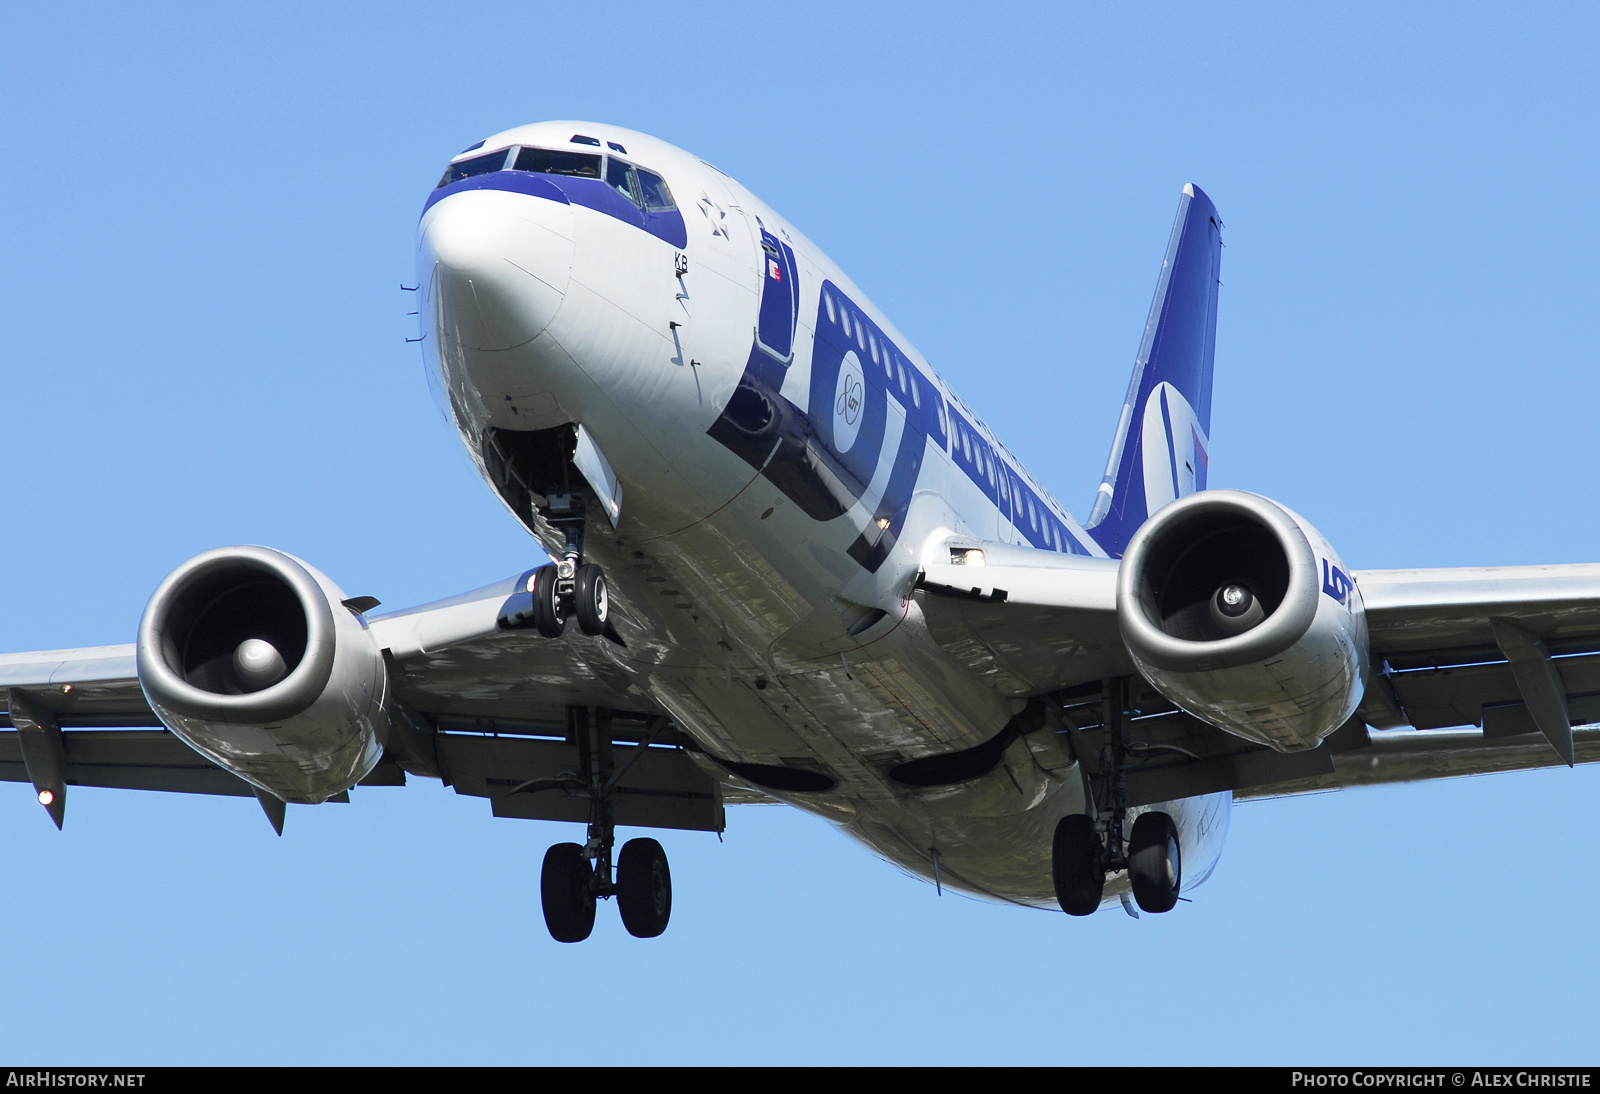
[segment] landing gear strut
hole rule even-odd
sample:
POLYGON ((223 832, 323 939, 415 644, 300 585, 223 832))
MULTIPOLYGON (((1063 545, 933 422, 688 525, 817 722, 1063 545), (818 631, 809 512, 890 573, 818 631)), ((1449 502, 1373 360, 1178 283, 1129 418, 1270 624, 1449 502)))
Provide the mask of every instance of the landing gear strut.
POLYGON ((615 843, 613 788, 632 762, 655 738, 647 736, 619 766, 613 762, 610 712, 600 708, 569 707, 568 722, 579 749, 579 781, 587 781, 586 795, 591 802, 587 844, 563 843, 550 848, 544 859, 541 875, 541 903, 547 927, 555 941, 567 943, 584 941, 593 929, 596 901, 616 896, 623 923, 630 934, 642 938, 659 936, 667 927, 671 911, 671 879, 666 854, 656 839, 642 838, 630 840, 622 847, 613 878, 612 856, 615 843))
POLYGON ((549 521, 564 532, 565 544, 561 558, 556 562, 536 570, 528 588, 533 597, 533 616, 536 629, 545 637, 556 638, 563 632, 567 619, 576 616, 581 632, 592 637, 604 634, 609 624, 609 599, 606 579, 600 565, 583 563, 584 505, 580 494, 551 495, 548 505, 549 521))
POLYGON ((1052 845, 1052 875, 1058 902, 1066 913, 1079 916, 1092 914, 1101 903, 1107 874, 1126 869, 1138 907, 1152 913, 1171 911, 1179 898, 1181 879, 1181 855, 1176 825, 1169 813, 1147 812, 1136 817, 1130 837, 1124 845, 1127 812, 1125 769, 1127 751, 1123 739, 1123 721, 1127 712, 1127 681, 1120 679, 1107 682, 1102 719, 1104 733, 1098 790, 1086 779, 1086 789, 1092 814, 1071 814, 1059 820, 1052 845))

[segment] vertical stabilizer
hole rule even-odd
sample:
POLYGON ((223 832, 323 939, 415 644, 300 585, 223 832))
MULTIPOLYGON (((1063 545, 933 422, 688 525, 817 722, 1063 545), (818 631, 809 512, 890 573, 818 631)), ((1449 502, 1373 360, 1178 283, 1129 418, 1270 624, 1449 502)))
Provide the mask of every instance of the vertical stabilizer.
POLYGON ((1088 530, 1109 555, 1118 558, 1145 519, 1168 502, 1206 487, 1215 329, 1220 267, 1221 221, 1213 204, 1203 191, 1191 183, 1184 188, 1104 478, 1087 522, 1088 530))

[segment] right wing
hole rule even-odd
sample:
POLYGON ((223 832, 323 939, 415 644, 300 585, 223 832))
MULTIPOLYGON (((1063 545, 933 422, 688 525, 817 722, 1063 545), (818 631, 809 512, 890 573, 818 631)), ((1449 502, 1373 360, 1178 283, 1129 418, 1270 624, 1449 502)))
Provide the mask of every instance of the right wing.
POLYGON ((1136 671, 1121 638, 1116 619, 1117 560, 1064 554, 1013 545, 958 540, 941 549, 942 559, 925 563, 918 580, 918 602, 933 640, 971 672, 1008 696, 1025 697, 1136 671))
POLYGON ((1600 564, 1357 571, 1353 576, 1365 604, 1374 666, 1358 717, 1375 729, 1346 752, 1334 752, 1332 770, 1314 776, 1250 788, 1241 797, 1271 796, 1359 785, 1411 781, 1600 761, 1600 653, 1600 564))
POLYGON ((1049 696, 1063 713, 1057 728, 1075 741, 1075 753, 1094 771, 1102 739, 1100 679, 1118 675, 1132 678, 1130 741, 1144 752, 1128 777, 1130 803, 1140 804, 1223 790, 1245 798, 1600 761, 1600 728, 1571 728, 1600 722, 1600 565, 1365 571, 1353 575, 1365 604, 1374 667, 1357 716, 1313 751, 1281 754, 1225 733, 1175 708, 1138 677, 1119 635, 1115 601, 1116 562, 998 544, 952 541, 950 564, 941 558, 925 565, 916 594, 931 634, 946 650, 1002 692, 1016 697, 1049 696), (982 550, 983 566, 955 562, 971 549, 982 550))

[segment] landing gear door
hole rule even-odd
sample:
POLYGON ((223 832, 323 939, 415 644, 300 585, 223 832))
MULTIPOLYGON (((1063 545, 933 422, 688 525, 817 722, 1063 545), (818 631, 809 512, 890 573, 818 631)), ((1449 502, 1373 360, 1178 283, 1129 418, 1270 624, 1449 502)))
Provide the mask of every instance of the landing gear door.
POLYGON ((766 229, 757 219, 761 240, 762 283, 760 306, 755 336, 757 346, 768 355, 787 366, 792 361, 799 297, 797 266, 792 248, 766 229))

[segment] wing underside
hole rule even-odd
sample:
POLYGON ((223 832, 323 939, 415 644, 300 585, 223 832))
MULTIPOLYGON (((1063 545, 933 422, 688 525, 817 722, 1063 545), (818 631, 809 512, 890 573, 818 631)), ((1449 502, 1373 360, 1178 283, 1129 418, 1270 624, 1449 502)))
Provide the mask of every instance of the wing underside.
POLYGON ((1106 698, 1099 677, 1130 676, 1130 718, 1123 730, 1135 754, 1128 776, 1130 803, 1141 804, 1225 790, 1250 798, 1600 761, 1600 728, 1579 728, 1600 723, 1600 565, 1376 571, 1354 574, 1366 607, 1373 662, 1366 695, 1355 717, 1315 750, 1285 754, 1251 744, 1185 714, 1138 678, 1117 634, 1113 564, 1098 560, 1060 562, 1058 555, 977 544, 1000 562, 998 566, 927 565, 917 594, 932 637, 1008 696, 1048 696, 1054 717, 1043 722, 1068 736, 1088 772, 1097 772, 1106 698))
MULTIPOLYGON (((915 596, 932 638, 971 672, 1008 696, 1042 702, 1048 716, 1033 723, 1063 736, 1093 775, 1104 743, 1107 679, 1130 681, 1128 801, 1142 804, 1225 790, 1250 798, 1600 761, 1600 721, 1600 566, 1578 566, 1357 572, 1372 641, 1373 670, 1359 715, 1315 750, 1284 755, 1241 740, 1179 710, 1138 678, 1116 631, 1114 563, 987 543, 988 566, 927 565, 915 596)), ((610 745, 629 767, 617 786, 619 824, 720 831, 725 803, 770 800, 724 771, 676 729, 595 638, 542 639, 512 625, 519 578, 450 601, 373 620, 373 630, 389 653, 393 723, 389 750, 363 786, 403 785, 408 775, 439 777, 460 793, 489 799, 496 816, 583 821, 589 808, 580 784, 590 758, 569 720, 573 709, 606 710, 610 745)), ((253 797, 253 787, 209 762, 161 726, 139 690, 132 645, 0 656, 0 686, 11 731, 0 731, 0 781, 44 783, 37 768, 59 763, 64 784, 253 797)))
MULTIPOLYGON (((621 772, 614 789, 617 824, 720 832, 725 804, 771 800, 745 786, 699 752, 620 671, 595 640, 574 634, 554 642, 504 624, 507 604, 516 605, 515 579, 442 604, 374 620, 374 631, 389 652, 391 721, 388 750, 360 786, 404 786, 408 775, 438 777, 462 794, 489 799, 495 816, 584 822, 589 818, 588 778, 599 739, 621 772), (593 711, 605 721, 599 737, 582 732, 571 722, 573 710, 593 711)), ((253 786, 215 765, 160 725, 138 685, 133 645, 0 655, 0 693, 10 731, 0 730, 0 781, 32 783, 40 790, 65 785, 256 797, 253 786)), ((48 806, 59 820, 62 804, 48 806)))

